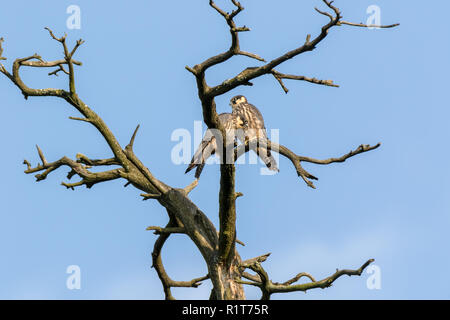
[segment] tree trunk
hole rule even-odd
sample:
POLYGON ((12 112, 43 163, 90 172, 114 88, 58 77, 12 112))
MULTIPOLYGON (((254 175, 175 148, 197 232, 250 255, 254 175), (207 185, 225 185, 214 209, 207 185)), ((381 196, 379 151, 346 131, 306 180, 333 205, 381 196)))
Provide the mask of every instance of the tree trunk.
POLYGON ((173 216, 184 229, 186 234, 192 239, 202 255, 208 267, 209 275, 214 288, 210 299, 223 300, 241 300, 245 299, 245 294, 242 286, 233 280, 241 278, 239 267, 241 260, 239 255, 233 246, 234 253, 231 261, 224 261, 219 258, 219 240, 217 231, 212 223, 204 213, 183 194, 180 190, 172 189, 160 198, 160 202, 166 207, 171 216, 173 216))
POLYGON ((234 279, 240 279, 240 273, 238 267, 238 260, 240 259, 235 259, 229 268, 225 265, 220 263, 215 263, 212 267, 210 271, 211 275, 211 280, 213 284, 214 288, 212 293, 210 299, 215 300, 245 300, 245 293, 241 284, 236 283, 234 279))

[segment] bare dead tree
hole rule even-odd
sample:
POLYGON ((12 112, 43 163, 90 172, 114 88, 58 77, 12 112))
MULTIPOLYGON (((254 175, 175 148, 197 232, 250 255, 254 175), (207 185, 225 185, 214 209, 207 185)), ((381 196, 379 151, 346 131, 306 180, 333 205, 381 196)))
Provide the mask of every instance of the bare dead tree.
MULTIPOLYGON (((81 179, 76 182, 62 182, 63 187, 74 189, 83 185, 90 189, 96 184, 112 180, 123 179, 127 181, 125 186, 131 185, 141 191, 142 200, 155 199, 166 209, 170 222, 164 227, 153 226, 148 228, 158 235, 152 254, 153 265, 162 283, 166 299, 173 299, 171 287, 197 287, 205 280, 212 281, 211 299, 245 299, 243 285, 255 286, 261 289, 263 299, 269 299, 272 293, 303 291, 331 286, 335 280, 344 275, 360 275, 373 259, 368 260, 357 270, 339 270, 322 280, 317 280, 308 273, 303 272, 282 283, 272 281, 262 264, 270 254, 246 260, 241 259, 235 247, 236 241, 236 198, 243 195, 235 190, 235 164, 220 164, 219 220, 219 232, 208 218, 189 198, 189 193, 198 185, 198 180, 183 188, 170 186, 155 177, 132 150, 139 127, 135 130, 128 144, 123 148, 105 123, 77 94, 75 82, 75 67, 83 64, 73 58, 84 41, 79 39, 71 50, 67 44, 66 35, 58 38, 50 29, 46 28, 52 38, 63 47, 64 56, 61 60, 47 61, 37 54, 14 60, 11 73, 0 63, 0 71, 19 88, 25 98, 54 96, 62 99, 75 108, 82 116, 69 118, 85 122, 94 126, 103 137, 113 154, 112 158, 94 159, 79 153, 74 160, 65 156, 53 162, 48 162, 41 149, 36 147, 41 163, 34 167, 25 159, 26 174, 35 173, 36 181, 45 180, 50 173, 64 166, 69 168, 68 181, 77 176, 81 179), (208 274, 189 281, 175 281, 166 273, 161 257, 161 250, 171 234, 186 234, 199 250, 208 268, 208 274), (54 68, 48 75, 57 75, 60 71, 68 76, 69 90, 49 88, 37 89, 28 87, 19 75, 22 67, 41 68, 54 68), (92 172, 91 167, 111 167, 115 169, 92 172), (307 278, 309 282, 296 284, 301 278, 307 278)), ((326 17, 328 21, 314 39, 309 34, 302 45, 267 62, 258 55, 240 50, 239 33, 250 31, 248 27, 238 27, 233 19, 245 9, 237 0, 230 0, 235 9, 230 13, 226 12, 212 0, 208 3, 228 24, 232 43, 229 49, 192 67, 185 66, 195 77, 204 120, 208 128, 224 130, 219 121, 214 98, 241 86, 252 86, 251 81, 264 75, 272 75, 287 94, 288 90, 283 81, 287 79, 305 81, 315 84, 336 87, 333 81, 280 73, 276 68, 286 61, 314 49, 325 39, 332 28, 345 25, 349 26, 391 28, 399 25, 377 26, 360 24, 343 21, 340 11, 331 1, 323 0, 324 10, 316 8, 317 12, 326 17), (264 63, 260 66, 246 68, 232 78, 212 87, 207 84, 205 71, 239 55, 245 56, 264 63)), ((380 143, 373 146, 363 145, 340 157, 321 160, 299 155, 282 145, 269 142, 261 147, 276 150, 291 161, 297 173, 309 187, 315 188, 312 180, 318 179, 303 168, 301 162, 325 165, 344 161, 354 156, 378 148, 380 143)), ((236 159, 250 149, 243 143, 235 149, 236 159)), ((0 60, 4 60, 2 42, 0 38, 0 60)))

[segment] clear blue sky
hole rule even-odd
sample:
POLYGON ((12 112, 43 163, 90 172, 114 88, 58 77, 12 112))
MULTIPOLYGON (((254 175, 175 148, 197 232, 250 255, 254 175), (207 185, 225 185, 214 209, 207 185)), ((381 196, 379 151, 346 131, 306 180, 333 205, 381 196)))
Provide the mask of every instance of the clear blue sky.
MULTIPOLYGON (((244 259, 272 251, 265 265, 274 281, 285 280, 304 270, 321 279, 339 268, 357 268, 370 257, 381 270, 381 290, 366 289, 367 276, 340 279, 330 289, 273 296, 292 299, 388 299, 449 298, 450 189, 448 84, 450 43, 447 33, 449 2, 413 3, 402 1, 339 1, 335 4, 342 9, 345 21, 366 22, 366 8, 374 3, 381 8, 382 23, 402 23, 398 29, 375 30, 347 27, 335 28, 317 49, 284 64, 278 71, 335 80, 339 89, 286 80, 290 92, 286 95, 271 76, 256 80, 253 87, 240 88, 217 99, 219 112, 229 111, 228 101, 234 94, 243 94, 262 111, 268 128, 280 128, 280 142, 301 154, 321 158, 341 155, 363 143, 384 143, 380 149, 331 166, 304 165, 309 171, 319 177, 316 190, 309 189, 297 176, 288 159, 281 158, 279 175, 259 176, 259 167, 239 165, 237 169, 237 190, 246 195, 238 200, 238 238, 247 244, 239 252, 244 259)), ((94 158, 110 157, 111 153, 97 132, 88 125, 67 119, 78 114, 62 101, 51 98, 31 98, 27 101, 4 76, 0 77, 1 114, 0 253, 0 298, 51 299, 159 299, 163 297, 162 287, 151 265, 151 252, 156 236, 144 229, 150 225, 165 225, 166 213, 156 202, 141 202, 138 191, 117 181, 71 191, 60 186, 68 170, 60 170, 38 184, 24 173, 23 158, 35 164, 38 160, 34 145, 39 143, 49 161, 80 152, 94 158), (81 290, 66 289, 66 268, 70 265, 81 266, 81 290)), ((150 1, 116 2, 51 0, 28 4, 18 1, 4 2, 0 14, 0 36, 5 37, 5 64, 9 69, 13 59, 38 53, 48 60, 61 58, 61 49, 43 28, 49 25, 57 35, 67 31, 70 42, 82 37, 86 41, 76 56, 85 64, 77 70, 77 90, 84 101, 101 115, 124 146, 138 122, 142 125, 135 147, 138 155, 158 178, 178 188, 190 184, 194 175, 184 175, 185 165, 173 165, 169 155, 175 143, 169 139, 175 128, 193 129, 194 121, 202 118, 194 78, 184 68, 228 48, 230 38, 224 21, 208 5, 208 1, 150 1), (81 30, 66 29, 66 8, 73 3, 81 6, 81 30)), ((241 35, 241 49, 259 54, 269 60, 303 43, 307 32, 316 35, 326 18, 313 11, 322 1, 241 1, 246 8, 236 21, 253 29, 241 35)), ((172 237, 162 254, 170 275, 179 281, 204 275, 207 270, 194 246, 181 235, 172 237)), ((217 224, 219 166, 208 166, 191 198, 217 224)), ((208 72, 208 83, 215 84, 258 62, 243 56, 208 72)), ((66 77, 48 78, 45 70, 23 70, 23 78, 33 87, 66 87, 66 77)), ((206 284, 197 289, 173 289, 177 298, 208 298, 210 285, 206 284)), ((248 298, 259 298, 259 291, 247 290, 248 298)), ((228 2, 217 0, 219 6, 228 2)))

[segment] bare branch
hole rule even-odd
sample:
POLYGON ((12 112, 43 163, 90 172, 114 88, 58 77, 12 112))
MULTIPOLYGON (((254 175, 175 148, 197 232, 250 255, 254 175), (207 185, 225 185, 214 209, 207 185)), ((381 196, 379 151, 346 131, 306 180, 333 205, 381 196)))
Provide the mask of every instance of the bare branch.
POLYGON ((237 27, 233 19, 244 9, 239 2, 232 0, 233 4, 236 6, 236 10, 233 10, 231 14, 229 14, 224 11, 217 6, 214 1, 210 0, 210 6, 214 8, 221 16, 225 18, 227 24, 228 24, 232 40, 231 46, 229 50, 225 52, 210 58, 206 60, 200 64, 194 67, 195 72, 199 75, 204 73, 207 69, 215 65, 226 61, 235 55, 244 55, 261 61, 265 61, 257 55, 241 51, 240 48, 238 32, 250 31, 249 27, 237 27))
MULTIPOLYGON (((207 90, 207 94, 211 97, 215 97, 226 93, 239 86, 244 85, 254 79, 263 75, 272 74, 272 70, 284 62, 297 56, 315 49, 319 43, 326 38, 329 32, 334 26, 347 25, 351 25, 363 27, 376 27, 371 25, 353 24, 345 21, 341 21, 342 16, 339 9, 333 5, 333 1, 322 0, 327 7, 333 11, 333 14, 320 10, 316 8, 316 11, 330 19, 329 22, 322 27, 320 33, 312 41, 310 34, 303 45, 284 54, 272 60, 263 66, 247 68, 234 77, 225 81, 218 85, 207 90)), ((310 79, 312 83, 334 86, 330 81, 323 81, 310 79)), ((282 82, 282 78, 276 77, 285 92, 287 92, 287 89, 282 82)), ((297 76, 288 76, 292 79, 309 81, 307 79, 297 78, 297 76)), ((393 24, 385 27, 394 27, 399 24, 393 24)))
POLYGON ((136 127, 135 131, 134 131, 129 143, 126 148, 130 148, 132 150, 133 148, 135 139, 138 131, 140 127, 140 125, 136 125, 138 126, 136 127))
MULTIPOLYGON (((310 279, 312 282, 316 282, 316 281, 313 276, 308 273, 304 272, 297 274, 296 276, 289 280, 288 280, 281 284, 284 285, 290 285, 296 282, 302 278, 302 277, 306 277, 310 279)), ((277 285, 279 283, 273 283, 277 285)))
POLYGON ((235 280, 242 284, 250 285, 259 287, 262 292, 262 300, 268 300, 273 293, 277 293, 301 291, 305 292, 310 289, 319 288, 323 289, 331 286, 335 280, 344 275, 353 276, 360 276, 366 267, 374 261, 374 259, 370 259, 357 270, 350 270, 346 269, 342 270, 337 270, 334 274, 319 281, 317 281, 308 273, 303 272, 298 274, 293 278, 282 283, 272 282, 267 273, 261 265, 261 261, 256 260, 251 263, 247 263, 244 267, 248 268, 257 273, 257 276, 251 275, 247 273, 243 274, 243 276, 252 281, 235 280), (293 284, 303 277, 307 277, 311 282, 300 284, 293 284))
POLYGON ((244 9, 239 2, 235 0, 231 0, 233 4, 237 7, 237 9, 233 10, 229 17, 232 19, 242 11, 244 10, 244 9))
MULTIPOLYGON (((152 192, 151 194, 157 195, 161 195, 168 192, 172 188, 167 185, 161 181, 156 178, 144 164, 140 161, 131 148, 125 148, 125 154, 128 159, 134 167, 136 167, 140 174, 144 175, 144 176, 148 181, 151 185, 152 192)), ((146 200, 148 199, 143 199, 146 200)))
POLYGON ((259 262, 255 262, 254 264, 249 266, 249 268, 258 274, 260 281, 260 282, 253 284, 260 288, 262 292, 262 295, 261 300, 269 300, 272 293, 270 289, 271 284, 272 284, 268 275, 266 271, 264 270, 259 262))
POLYGON ((62 71, 63 72, 68 75, 69 75, 69 72, 65 70, 65 67, 64 69, 63 64, 60 64, 58 69, 56 69, 53 71, 47 74, 50 76, 53 75, 58 76, 58 72, 62 71))
MULTIPOLYGON (((160 279, 163 286, 164 291, 166 300, 175 300, 171 293, 170 278, 167 274, 163 265, 161 255, 161 251, 166 241, 170 235, 170 233, 161 234, 155 242, 154 247, 152 254, 152 267, 154 267, 160 279)), ((168 228, 176 226, 176 223, 171 219, 165 228, 168 228)))
POLYGON ((271 73, 280 84, 285 93, 288 93, 289 90, 287 89, 282 80, 283 79, 287 79, 305 81, 315 84, 328 86, 333 87, 339 87, 339 85, 334 84, 333 80, 320 80, 315 78, 311 78, 303 76, 299 76, 284 74, 279 72, 275 70, 272 70, 271 73))
POLYGON ((202 281, 206 280, 210 278, 209 275, 206 275, 202 277, 195 278, 189 281, 172 281, 171 284, 172 287, 191 287, 196 288, 202 284, 202 281))
POLYGON ((144 201, 152 199, 156 199, 156 200, 161 198, 161 194, 142 194, 140 195, 144 198, 142 200, 144 201))
MULTIPOLYGON (((314 183, 310 180, 318 180, 318 178, 308 172, 301 166, 301 162, 306 162, 323 165, 327 165, 333 163, 343 162, 356 155, 370 151, 378 148, 382 144, 380 143, 373 146, 367 145, 361 145, 356 149, 339 158, 331 158, 323 160, 320 160, 308 157, 302 156, 296 154, 288 148, 270 141, 258 140, 258 146, 267 150, 276 152, 284 156, 290 160, 294 166, 297 172, 297 175, 301 177, 309 187, 315 189, 314 183)), ((250 150, 248 142, 238 146, 235 151, 235 160, 250 150)))
POLYGON ((75 183, 69 183, 63 182, 60 184, 68 189, 75 190, 75 187, 77 187, 81 186, 85 184, 84 181, 80 181, 75 183))
POLYGON ((400 25, 399 23, 388 25, 379 25, 369 24, 371 25, 360 23, 355 23, 344 21, 340 21, 338 25, 346 25, 359 27, 368 28, 379 28, 383 29, 384 28, 392 28, 396 27, 400 25))
POLYGON ((146 228, 146 230, 153 231, 154 231, 154 234, 161 234, 165 233, 170 234, 174 233, 178 234, 182 234, 186 233, 186 232, 185 228, 181 227, 167 227, 165 228, 157 226, 150 226, 146 228))
POLYGON ((195 179, 192 183, 185 187, 183 190, 186 194, 186 195, 190 193, 196 186, 197 188, 198 183, 198 179, 195 179))
POLYGON ((70 57, 74 57, 73 56, 77 50, 85 41, 81 39, 80 39, 78 40, 77 40, 76 44, 72 50, 70 54, 70 57))
POLYGON ((54 96, 64 98, 68 96, 68 92, 64 90, 60 89, 46 88, 48 89, 34 89, 27 87, 20 77, 19 72, 20 67, 26 65, 33 63, 37 65, 46 64, 39 55, 35 54, 34 55, 24 58, 14 60, 12 74, 8 73, 5 68, 2 68, 2 72, 17 86, 19 87, 26 100, 30 96, 54 96), (39 61, 29 61, 34 59, 39 61))
MULTIPOLYGON (((175 300, 171 293, 171 287, 190 287, 197 288, 201 283, 201 282, 210 278, 209 275, 193 279, 189 281, 175 281, 170 278, 167 273, 162 262, 161 251, 166 241, 172 232, 162 232, 158 238, 155 243, 153 252, 152 253, 153 267, 155 268, 163 286, 165 294, 166 300, 175 300)), ((176 222, 171 218, 171 219, 164 229, 160 230, 170 230, 175 228, 179 228, 176 222)))
MULTIPOLYGON (((252 281, 255 284, 251 284, 257 286, 261 285, 261 280, 258 274, 254 275, 253 275, 247 272, 242 272, 242 277, 252 281)), ((244 284, 246 283, 241 283, 244 284)))
MULTIPOLYGON (((66 41, 67 34, 59 38, 56 37, 50 28, 46 27, 45 29, 49 32, 52 38, 62 44, 64 50, 65 60, 69 68, 68 74, 69 76, 69 86, 70 92, 73 96, 76 92, 75 81, 74 69, 73 64, 74 64, 72 58, 79 46, 85 42, 82 39, 78 40, 75 45, 71 52, 69 52, 69 50, 67 46, 66 41)), ((64 69, 61 66, 60 69, 64 69)))
POLYGON ((240 27, 232 28, 231 31, 234 32, 246 32, 251 31, 250 28, 243 26, 245 27, 240 27))
POLYGON ((225 18, 229 17, 228 16, 228 14, 219 7, 217 6, 213 0, 210 0, 209 3, 212 8, 213 8, 221 15, 225 18))
MULTIPOLYGON (((228 25, 231 36, 231 44, 230 49, 225 52, 212 57, 195 66, 192 68, 186 67, 186 69, 193 73, 200 81, 204 81, 204 74, 207 69, 213 66, 226 61, 232 57, 236 55, 241 55, 249 57, 261 61, 266 61, 258 55, 239 50, 240 46, 238 33, 250 31, 250 28, 245 26, 241 27, 237 27, 233 19, 242 11, 245 9, 238 1, 232 0, 231 1, 236 8, 230 14, 221 9, 213 0, 210 0, 209 4, 213 8, 223 17, 228 25)), ((248 80, 246 83, 249 84, 248 80)))
POLYGON ((6 58, 2 56, 3 54, 3 50, 4 50, 2 46, 3 41, 4 43, 4 39, 2 36, 0 39, 0 60, 6 60, 6 58))
POLYGON ((67 34, 63 34, 65 35, 59 38, 56 37, 51 29, 47 27, 43 28, 46 29, 49 33, 52 38, 57 41, 62 43, 63 42, 64 42, 67 36, 67 34))
POLYGON ((265 59, 262 58, 258 55, 251 53, 243 51, 240 51, 236 54, 246 56, 257 60, 260 61, 265 62, 265 59))
POLYGON ((26 174, 36 173, 44 171, 35 175, 37 181, 45 180, 50 173, 63 166, 71 167, 71 171, 68 175, 68 179, 71 179, 75 174, 81 177, 81 181, 72 184, 63 182, 62 185, 73 190, 76 187, 84 185, 89 188, 98 183, 118 179, 124 177, 124 173, 122 169, 118 169, 101 172, 91 172, 80 162, 75 161, 68 158, 64 157, 57 161, 50 163, 48 163, 43 154, 42 150, 37 146, 38 153, 42 163, 33 168, 30 163, 26 160, 24 162, 27 166, 26 174))
POLYGON ((142 163, 134 153, 133 148, 136 136, 140 126, 139 124, 134 131, 129 143, 125 148, 124 153, 127 159, 131 162, 133 166, 135 166, 140 173, 144 175, 146 179, 150 182, 154 190, 148 198, 147 195, 140 195, 144 197, 143 201, 144 200, 153 199, 157 196, 159 197, 160 195, 165 193, 170 190, 170 187, 165 184, 161 181, 155 178, 148 168, 142 163))
POLYGON ((331 20, 329 21, 333 21, 334 17, 329 13, 324 11, 322 11, 317 8, 315 8, 316 11, 321 14, 326 16, 331 20))
POLYGON ((241 262, 240 266, 244 268, 248 268, 256 263, 261 263, 267 260, 271 253, 268 253, 251 259, 246 260, 242 262, 241 262))
MULTIPOLYGON (((63 59, 59 60, 49 61, 45 61, 41 59, 37 61, 24 61, 20 64, 23 66, 29 67, 44 68, 49 68, 67 64, 67 61, 63 59)), ((82 62, 73 59, 72 63, 78 66, 82 66, 82 62)))
MULTIPOLYGON (((289 283, 292 279, 288 281, 287 285, 283 284, 275 284, 273 282, 270 288, 271 293, 278 293, 287 292, 302 291, 306 292, 308 290, 318 288, 322 288, 322 289, 330 287, 333 283, 335 281, 340 277, 344 275, 351 276, 360 276, 367 266, 371 264, 375 259, 370 259, 362 265, 359 269, 353 270, 343 269, 345 270, 337 270, 334 274, 319 281, 312 281, 307 283, 294 285, 290 284, 289 283)), ((315 279, 311 277, 310 279, 315 279)))
POLYGON ((256 281, 247 281, 239 279, 235 279, 235 282, 239 284, 248 285, 250 285, 255 286, 260 288, 261 287, 261 283, 256 281))
MULTIPOLYGON (((298 175, 302 178, 309 187, 315 189, 314 185, 310 179, 315 180, 319 179, 308 172, 301 166, 301 162, 298 160, 298 156, 293 152, 287 148, 281 145, 274 143, 269 140, 265 141, 261 140, 258 140, 258 147, 261 148, 279 153, 290 159, 296 170, 298 175)), ((248 141, 243 144, 239 145, 235 150, 235 161, 242 155, 250 150, 249 143, 248 141)))
POLYGON ((86 122, 91 123, 92 123, 92 120, 87 118, 74 117, 70 116, 69 119, 73 120, 86 122))
POLYGON ((80 163, 93 167, 94 166, 103 166, 120 165, 120 162, 116 160, 118 159, 113 158, 103 159, 91 159, 84 155, 85 154, 78 153, 76 156, 77 162, 80 163))
POLYGON ((197 74, 197 72, 195 70, 188 66, 185 66, 186 71, 187 70, 196 76, 197 74))
POLYGON ((374 150, 381 146, 381 143, 377 143, 377 144, 373 146, 367 145, 360 145, 357 149, 353 150, 352 150, 348 153, 338 158, 331 158, 323 160, 320 160, 308 157, 301 156, 297 156, 299 161, 307 162, 316 164, 327 165, 333 163, 339 163, 344 162, 349 158, 359 154, 374 150))
POLYGON ((38 145, 36 145, 37 150, 40 158, 44 166, 47 165, 48 165, 48 164, 44 156, 42 151, 38 145))

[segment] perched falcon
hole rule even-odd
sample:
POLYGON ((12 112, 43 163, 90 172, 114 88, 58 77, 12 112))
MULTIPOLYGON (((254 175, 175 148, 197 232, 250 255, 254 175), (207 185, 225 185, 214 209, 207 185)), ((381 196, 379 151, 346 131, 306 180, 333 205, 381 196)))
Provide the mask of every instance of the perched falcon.
MULTIPOLYGON (((197 166, 195 176, 198 180, 204 167, 207 159, 217 151, 217 145, 216 138, 211 130, 208 129, 205 134, 190 163, 185 173, 187 173, 197 166)), ((236 127, 236 120, 233 114, 229 113, 223 113, 219 115, 219 120, 224 127, 227 133, 232 133, 234 136, 234 130, 236 127)), ((234 138, 232 142, 234 143, 234 138)))
MULTIPOLYGON (((268 141, 267 133, 262 115, 258 109, 247 101, 246 97, 239 95, 234 97, 230 101, 230 105, 232 109, 232 114, 242 122, 242 126, 244 137, 238 136, 239 139, 244 143, 255 139, 264 141, 268 141)), ((279 171, 277 165, 276 161, 269 150, 250 144, 250 146, 271 171, 279 171)))

